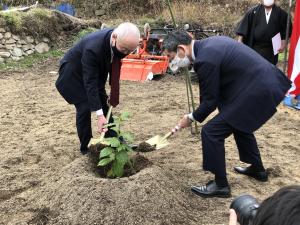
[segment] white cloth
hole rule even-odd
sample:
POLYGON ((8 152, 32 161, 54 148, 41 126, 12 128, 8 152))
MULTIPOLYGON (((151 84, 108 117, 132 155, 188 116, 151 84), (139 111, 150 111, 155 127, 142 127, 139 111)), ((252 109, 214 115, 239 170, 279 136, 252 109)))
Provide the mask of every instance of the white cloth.
POLYGON ((104 114, 102 109, 98 110, 96 112, 97 117, 98 116, 100 116, 104 114))
POLYGON ((194 47, 194 45, 195 41, 193 39, 191 45, 192 43, 192 60, 195 61, 194 47))
POLYGON ((266 21, 268 25, 269 21, 272 11, 272 8, 268 13, 266 9, 265 8, 266 21))

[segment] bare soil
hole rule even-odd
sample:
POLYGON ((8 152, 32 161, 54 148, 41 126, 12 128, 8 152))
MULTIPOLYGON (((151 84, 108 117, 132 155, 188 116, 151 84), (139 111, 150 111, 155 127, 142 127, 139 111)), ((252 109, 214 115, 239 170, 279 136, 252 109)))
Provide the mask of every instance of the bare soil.
MULTIPOLYGON (((88 156, 80 154, 75 125, 75 108, 65 102, 56 90, 54 84, 57 76, 48 72, 57 70, 58 59, 50 59, 26 71, 2 72, 0 76, 0 132, 0 149, 1 153, 0 164, 0 225, 48 224, 53 225, 90 225, 94 224, 117 225, 174 225, 178 224, 203 225, 227 224, 229 206, 233 198, 243 193, 248 193, 262 200, 283 186, 300 183, 300 112, 279 105, 277 114, 256 133, 263 160, 270 173, 270 180, 264 184, 233 172, 233 167, 240 164, 235 143, 231 136, 226 142, 226 155, 228 176, 232 191, 232 199, 204 199, 191 194, 190 185, 206 183, 213 175, 202 170, 202 149, 199 135, 191 135, 189 128, 180 132, 170 138, 170 145, 163 149, 140 154, 149 161, 146 167, 132 176, 119 179, 107 179, 99 177, 93 170, 88 156)), ((140 143, 157 134, 163 135, 169 131, 187 110, 184 79, 179 76, 166 76, 159 80, 143 83, 121 82, 121 103, 113 112, 132 111, 133 117, 123 128, 135 134, 136 143, 140 143)), ((194 84, 194 93, 198 98, 198 86, 194 84)), ((92 117, 93 129, 96 125, 96 118, 92 117)))

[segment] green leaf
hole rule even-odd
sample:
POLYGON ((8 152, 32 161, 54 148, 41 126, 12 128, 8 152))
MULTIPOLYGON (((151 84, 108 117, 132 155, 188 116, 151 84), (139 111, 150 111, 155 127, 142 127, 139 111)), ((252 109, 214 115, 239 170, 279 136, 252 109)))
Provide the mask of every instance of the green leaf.
POLYGON ((126 151, 129 152, 133 151, 132 147, 131 147, 128 145, 124 145, 126 151))
POLYGON ((114 150, 110 147, 105 147, 107 148, 102 149, 100 153, 100 158, 103 158, 109 156, 113 151, 114 150))
POLYGON ((113 126, 115 127, 112 127, 109 129, 114 131, 119 135, 120 132, 118 128, 117 130, 117 127, 113 126))
POLYGON ((132 134, 128 132, 123 132, 119 135, 122 136, 127 142, 132 143, 134 139, 134 138, 132 134))
POLYGON ((118 138, 114 137, 110 139, 110 143, 111 147, 116 148, 120 146, 120 142, 118 138))
POLYGON ((124 111, 126 112, 122 112, 120 117, 121 121, 125 121, 129 119, 131 115, 130 112, 124 111))
POLYGON ((110 157, 111 161, 114 161, 115 159, 115 153, 111 153, 109 157, 110 157))
POLYGON ((118 117, 114 117, 114 124, 117 129, 120 130, 120 125, 121 121, 120 123, 120 118, 118 117))
POLYGON ((118 153, 119 152, 127 149, 126 148, 124 145, 120 145, 117 149, 118 153))
POLYGON ((112 166, 113 175, 117 177, 122 177, 122 176, 124 172, 124 165, 121 164, 116 161, 115 161, 112 166))
POLYGON ((98 166, 105 166, 109 164, 112 160, 109 158, 105 158, 101 160, 100 161, 98 164, 98 166))
POLYGON ((117 153, 116 156, 116 161, 122 165, 124 166, 128 161, 129 158, 127 152, 125 151, 121 151, 117 153))

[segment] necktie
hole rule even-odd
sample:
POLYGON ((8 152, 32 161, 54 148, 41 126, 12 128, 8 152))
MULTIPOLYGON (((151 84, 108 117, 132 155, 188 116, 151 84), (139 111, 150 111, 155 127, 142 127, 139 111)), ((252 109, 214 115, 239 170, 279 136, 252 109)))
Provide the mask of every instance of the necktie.
POLYGON ((110 99, 110 104, 114 107, 116 107, 119 103, 119 96, 120 90, 119 85, 120 77, 121 63, 121 59, 119 59, 115 57, 113 57, 112 66, 110 77, 110 84, 111 88, 110 99))

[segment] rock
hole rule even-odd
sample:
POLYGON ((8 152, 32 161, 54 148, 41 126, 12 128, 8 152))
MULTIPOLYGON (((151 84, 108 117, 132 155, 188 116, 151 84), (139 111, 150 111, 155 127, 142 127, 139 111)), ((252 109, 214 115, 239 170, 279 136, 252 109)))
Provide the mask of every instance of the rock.
POLYGON ((12 45, 5 45, 6 49, 9 50, 13 50, 14 46, 15 47, 17 46, 14 44, 10 44, 12 45))
POLYGON ((20 59, 22 58, 13 56, 10 58, 14 61, 17 61, 22 60, 20 59))
POLYGON ((4 58, 1 58, 0 56, 0 63, 4 63, 5 62, 4 58))
POLYGON ((47 38, 43 38, 42 41, 46 43, 49 43, 51 41, 47 38))
POLYGON ((12 38, 17 41, 21 39, 20 38, 18 35, 12 35, 12 38))
POLYGON ((6 58, 10 57, 11 53, 9 52, 0 52, 0 57, 5 58, 6 58))
POLYGON ((19 44, 26 45, 28 43, 24 40, 22 39, 18 41, 19 44))
POLYGON ((101 16, 105 15, 105 10, 101 9, 97 10, 95 12, 96 17, 97 16, 101 16))
POLYGON ((0 33, 5 33, 7 31, 3 28, 0 28, 0 33))
POLYGON ((16 40, 12 38, 11 38, 7 40, 6 40, 5 44, 12 44, 16 43, 16 40))
POLYGON ((16 47, 21 48, 22 48, 23 45, 17 43, 16 47))
POLYGON ((40 43, 36 46, 35 45, 35 50, 39 53, 43 53, 48 52, 50 48, 47 43, 42 42, 40 43))
POLYGON ((27 53, 26 54, 30 55, 34 53, 34 51, 33 50, 29 50, 25 52, 27 53))
POLYGON ((6 39, 10 39, 12 36, 13 35, 9 32, 6 32, 4 35, 5 40, 6 39))
POLYGON ((4 38, 3 37, 3 34, 1 32, 0 34, 0 39, 4 38))
POLYGON ((15 47, 12 52, 12 55, 16 57, 21 57, 23 54, 22 50, 19 48, 15 47))
POLYGON ((30 36, 26 36, 26 42, 29 43, 34 43, 34 39, 30 36))
POLYGON ((32 44, 28 44, 26 45, 22 45, 22 49, 25 51, 29 50, 30 49, 34 49, 34 45, 32 44))

